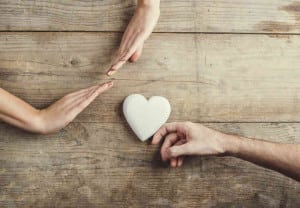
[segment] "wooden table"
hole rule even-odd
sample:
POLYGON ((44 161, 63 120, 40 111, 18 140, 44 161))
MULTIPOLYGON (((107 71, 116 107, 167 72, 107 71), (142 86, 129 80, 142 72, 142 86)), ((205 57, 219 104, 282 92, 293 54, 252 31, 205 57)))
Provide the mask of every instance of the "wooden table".
MULTIPOLYGON (((200 122, 224 132, 282 142, 300 143, 300 2, 289 0, 251 0, 247 1, 233 0, 162 0, 160 19, 155 31, 145 45, 143 56, 136 64, 128 64, 113 77, 115 84, 114 88, 97 99, 68 127, 54 135, 43 136, 27 133, 0 122, 0 207, 288 207, 300 207, 300 184, 280 174, 232 157, 189 157, 182 168, 171 169, 160 160, 159 147, 139 142, 126 123, 120 109, 124 98, 131 93, 140 93, 146 96, 161 95, 168 98, 173 108, 169 121, 186 121, 200 122)), ((135 9, 135 0, 124 0, 62 1, 0 0, 0 86, 37 107, 45 107, 68 92, 106 81, 105 73, 111 58, 119 43, 123 32, 135 9)))

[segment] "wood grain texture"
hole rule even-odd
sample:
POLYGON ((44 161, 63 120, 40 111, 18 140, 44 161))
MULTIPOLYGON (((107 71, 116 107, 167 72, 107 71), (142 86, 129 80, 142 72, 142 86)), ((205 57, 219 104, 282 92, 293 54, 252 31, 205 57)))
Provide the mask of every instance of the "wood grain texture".
POLYGON ((56 134, 44 136, 27 133, 0 122, 0 207, 188 207, 288 207, 300 207, 300 184, 278 173, 232 157, 200 157, 186 158, 183 168, 171 169, 160 160, 159 147, 139 142, 126 123, 121 111, 122 100, 131 93, 140 93, 146 96, 161 95, 169 99, 173 110, 169 121, 183 121, 206 122, 207 126, 228 133, 287 143, 300 143, 300 52, 300 26, 300 2, 291 0, 252 0, 248 1, 232 0, 162 0, 160 18, 154 34, 146 42, 142 57, 137 63, 127 64, 112 79, 104 75, 112 56, 135 9, 136 0, 93 0, 89 1, 75 0, 60 1, 22 0, 0 0, 0 86, 40 108, 47 106, 65 94, 72 91, 111 79, 115 80, 114 88, 100 96, 71 124, 56 134))
MULTIPOLYGON (((162 163, 158 151, 159 147, 140 142, 129 129, 124 120, 119 123, 73 123, 57 134, 48 136, 39 136, 23 132, 5 124, 0 124, 1 137, 0 142, 0 207, 139 207, 280 207, 300 207, 300 184, 280 174, 231 157, 199 157, 187 158, 183 167, 176 169, 169 169, 167 165, 162 163)), ((265 123, 209 123, 208 126, 225 132, 243 135, 249 137, 264 138, 274 141, 294 143, 300 143, 300 123, 275 124, 265 123)))
MULTIPOLYGON (((118 73, 113 77, 116 86, 108 92, 102 95, 85 111, 78 117, 77 121, 92 122, 118 122, 121 105, 124 97, 132 93, 141 93, 146 96, 163 95, 170 100, 173 110, 170 120, 190 120, 198 122, 216 121, 231 122, 298 122, 300 117, 300 84, 299 80, 300 74, 299 68, 300 64, 300 40, 298 35, 281 36, 277 35, 250 35, 174 34, 154 34, 145 46, 143 57, 136 64, 128 64, 118 73)), ((111 33, 0 33, 0 73, 1 87, 17 95, 38 107, 44 107, 69 92, 97 83, 107 80, 105 73, 110 61, 111 54, 115 51, 121 34, 111 33)))
MULTIPOLYGON (((163 0, 161 3, 161 16, 155 31, 160 32, 212 32, 261 33, 300 33, 300 28, 299 1, 287 0, 263 0, 259 1, 253 0, 246 1, 234 0, 229 0, 225 1, 221 0, 191 0, 187 1, 175 0, 163 0)), ((87 1, 75 0, 62 1, 58 0, 45 1, 21 0, 0 0, 0 30, 5 31, 113 31, 123 31, 131 17, 135 8, 135 0, 108 0, 104 1, 100 0, 87 1)))

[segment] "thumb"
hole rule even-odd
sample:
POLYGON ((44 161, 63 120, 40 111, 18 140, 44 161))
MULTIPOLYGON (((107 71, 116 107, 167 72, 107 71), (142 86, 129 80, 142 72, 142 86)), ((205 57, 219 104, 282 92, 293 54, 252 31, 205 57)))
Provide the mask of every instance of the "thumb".
POLYGON ((143 47, 143 43, 142 45, 138 47, 138 48, 130 58, 131 63, 132 62, 136 62, 140 57, 142 53, 143 47))
POLYGON ((169 152, 170 159, 171 158, 178 157, 184 155, 189 155, 190 153, 189 148, 190 150, 189 145, 189 143, 187 143, 182 145, 176 146, 174 146, 170 147, 168 152, 169 152))

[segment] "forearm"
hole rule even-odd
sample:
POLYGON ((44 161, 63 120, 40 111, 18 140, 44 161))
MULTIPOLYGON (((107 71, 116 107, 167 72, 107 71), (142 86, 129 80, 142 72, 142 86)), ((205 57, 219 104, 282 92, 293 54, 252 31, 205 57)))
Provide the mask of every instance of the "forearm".
POLYGON ((252 162, 261 166, 269 168, 275 170, 295 179, 300 181, 300 144, 286 144, 270 142, 266 141, 235 136, 230 135, 226 135, 224 141, 228 141, 225 147, 225 152, 229 155, 233 156, 252 162))
POLYGON ((39 117, 39 110, 36 109, 30 105, 19 98, 13 95, 1 88, 0 89, 0 120, 28 131, 35 132, 39 133, 40 129, 39 124, 40 126, 39 117))

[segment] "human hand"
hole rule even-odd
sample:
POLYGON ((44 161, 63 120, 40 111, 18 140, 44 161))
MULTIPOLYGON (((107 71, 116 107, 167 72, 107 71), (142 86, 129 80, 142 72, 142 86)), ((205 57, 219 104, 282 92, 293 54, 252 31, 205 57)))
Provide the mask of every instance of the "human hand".
POLYGON ((122 38, 120 46, 114 58, 110 67, 107 72, 107 75, 112 75, 126 63, 129 58, 133 62, 137 61, 141 55, 144 43, 145 40, 149 37, 153 30, 158 20, 160 12, 159 7, 159 0, 145 1, 139 0, 135 13, 126 29, 122 38))
POLYGON ((68 94, 47 108, 39 111, 40 124, 42 125, 39 130, 39 133, 46 134, 53 133, 58 131, 66 126, 81 112, 99 95, 113 86, 113 82, 109 82, 101 85, 97 85, 84 89, 68 94))
POLYGON ((156 133, 153 137, 152 144, 158 144, 165 136, 165 139, 161 148, 161 152, 162 160, 165 161, 170 160, 171 167, 178 167, 182 166, 183 162, 184 156, 189 155, 219 155, 225 153, 224 141, 225 134, 206 127, 200 124, 193 123, 189 122, 181 122, 177 123, 169 123, 162 126, 156 133))

